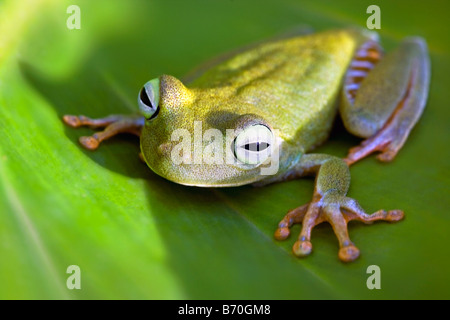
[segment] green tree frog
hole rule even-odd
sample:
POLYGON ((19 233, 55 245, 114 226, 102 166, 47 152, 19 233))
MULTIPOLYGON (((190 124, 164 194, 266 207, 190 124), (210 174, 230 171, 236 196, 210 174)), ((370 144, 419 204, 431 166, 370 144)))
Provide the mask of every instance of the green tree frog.
MULTIPOLYGON (((325 221, 332 225, 340 246, 338 257, 345 262, 354 261, 359 255, 359 250, 349 238, 347 224, 351 219, 369 223, 377 220, 400 221, 405 214, 400 210, 381 210, 368 215, 355 200, 347 196, 350 182, 349 165, 374 152, 379 152, 378 159, 385 162, 392 160, 403 145, 425 107, 430 79, 430 65, 425 41, 418 37, 405 38, 395 51, 383 55, 376 33, 357 29, 343 29, 294 36, 260 43, 225 56, 197 72, 185 84, 173 76, 163 75, 146 83, 138 95, 140 115, 114 115, 99 119, 69 115, 64 116, 64 122, 73 127, 86 126, 105 129, 90 136, 80 138, 81 144, 88 149, 96 149, 102 141, 122 132, 132 133, 140 136, 141 156, 155 173, 174 182, 191 186, 212 187, 232 187, 247 184, 263 185, 311 175, 315 176, 315 186, 311 202, 289 211, 279 224, 274 234, 277 240, 287 239, 292 224, 301 223, 302 227, 299 237, 293 246, 293 253, 300 258, 312 253, 311 234, 313 227, 325 221), (231 130, 233 134, 222 142, 225 152, 218 153, 224 162, 202 163, 192 161, 173 161, 174 150, 181 141, 173 139, 173 132, 180 129, 192 137, 212 129, 225 135, 231 130), (337 112, 349 132, 364 139, 360 145, 351 149, 345 159, 325 154, 307 153, 327 139, 337 112), (277 152, 277 171, 271 175, 260 174, 272 157, 277 152)), ((214 139, 188 140, 192 149, 204 150, 214 139)), ((182 149, 182 160, 192 160, 193 155, 182 149)))

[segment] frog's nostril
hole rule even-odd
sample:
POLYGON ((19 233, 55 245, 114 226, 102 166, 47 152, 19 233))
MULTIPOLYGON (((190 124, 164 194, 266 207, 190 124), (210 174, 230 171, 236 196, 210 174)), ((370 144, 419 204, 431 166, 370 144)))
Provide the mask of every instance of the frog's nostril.
POLYGON ((168 143, 163 143, 158 147, 158 151, 162 156, 166 156, 170 155, 171 151, 171 145, 168 143))

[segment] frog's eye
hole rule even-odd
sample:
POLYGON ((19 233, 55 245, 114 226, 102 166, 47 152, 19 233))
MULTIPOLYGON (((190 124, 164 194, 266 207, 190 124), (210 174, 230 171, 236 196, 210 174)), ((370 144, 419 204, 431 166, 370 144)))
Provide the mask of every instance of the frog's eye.
POLYGON ((253 125, 247 128, 236 137, 234 141, 234 156, 240 161, 246 164, 258 164, 262 163, 270 156, 274 137, 270 129, 266 125, 256 124, 258 125, 253 125))
POLYGON ((156 78, 147 82, 141 90, 139 94, 138 101, 140 111, 144 117, 148 120, 152 119, 156 117, 159 111, 159 87, 160 85, 159 78, 156 78))

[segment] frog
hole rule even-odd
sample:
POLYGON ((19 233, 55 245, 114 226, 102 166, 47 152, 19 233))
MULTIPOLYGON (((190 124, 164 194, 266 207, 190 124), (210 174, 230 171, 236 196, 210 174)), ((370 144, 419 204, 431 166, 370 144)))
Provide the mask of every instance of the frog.
POLYGON ((347 224, 354 219, 369 225, 376 220, 394 222, 404 219, 403 209, 381 210, 368 214, 357 201, 347 195, 350 184, 350 166, 375 152, 380 162, 390 162, 396 157, 425 108, 430 84, 430 64, 426 40, 420 37, 406 37, 392 51, 385 53, 381 46, 378 33, 361 28, 352 27, 299 34, 261 42, 227 54, 197 69, 183 80, 164 74, 145 83, 138 95, 138 113, 129 115, 118 114, 96 119, 81 115, 63 115, 63 122, 74 128, 84 126, 104 130, 78 138, 82 146, 90 150, 96 150, 101 142, 121 133, 130 133, 140 137, 140 156, 152 171, 170 181, 190 187, 235 187, 246 185, 261 186, 311 176, 315 178, 311 201, 288 211, 278 224, 274 234, 275 239, 280 241, 289 238, 293 224, 301 224, 301 230, 292 247, 293 254, 300 258, 310 255, 313 249, 311 238, 313 227, 324 222, 330 223, 339 243, 338 258, 344 262, 352 262, 360 256, 360 251, 350 239, 347 224), (361 143, 349 150, 345 158, 313 152, 315 148, 326 142, 338 115, 347 131, 361 139, 361 143), (213 130, 224 135, 230 131, 231 135, 222 141, 218 138, 187 140, 187 146, 200 151, 217 139, 217 145, 227 152, 217 152, 219 161, 205 163, 191 160, 197 156, 179 147, 180 139, 174 139, 173 134, 177 129, 193 136, 213 130), (274 163, 277 168, 269 174, 263 174, 263 169, 274 163), (182 161, 174 161, 174 153, 181 156, 182 161))

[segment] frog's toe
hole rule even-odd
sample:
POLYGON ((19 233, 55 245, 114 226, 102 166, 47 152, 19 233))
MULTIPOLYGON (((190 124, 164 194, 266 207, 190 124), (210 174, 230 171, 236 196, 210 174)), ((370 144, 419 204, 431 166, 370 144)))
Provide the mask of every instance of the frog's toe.
POLYGON ((82 125, 82 122, 78 116, 70 115, 64 115, 63 118, 64 123, 65 123, 70 126, 76 128, 82 125))
POLYGON ((348 165, 350 165, 367 156, 377 151, 382 152, 378 155, 378 159, 385 162, 390 161, 394 158, 397 152, 388 152, 385 150, 386 146, 389 142, 388 138, 382 131, 380 135, 380 133, 365 140, 358 146, 354 147, 350 149, 347 156, 344 160, 348 165))
POLYGON ((349 245, 341 247, 338 254, 340 260, 344 262, 350 262, 356 260, 359 256, 360 252, 358 248, 352 244, 349 244, 349 245))
POLYGON ((104 130, 96 133, 91 136, 84 136, 79 138, 79 141, 83 147, 90 150, 94 150, 98 148, 101 142, 114 136, 120 133, 130 133, 139 136, 141 135, 141 131, 144 124, 144 118, 141 116, 132 115, 128 116, 124 115, 113 115, 97 119, 92 119, 82 115, 78 116, 70 115, 63 115, 63 121, 68 125, 75 128, 83 126, 88 126, 92 128, 105 128, 104 130))
POLYGON ((376 158, 380 161, 383 162, 391 162, 395 157, 397 153, 396 151, 390 150, 386 150, 388 151, 384 151, 378 155, 377 156, 376 158))
POLYGON ((293 253, 298 257, 304 257, 309 255, 312 251, 312 244, 310 240, 312 229, 318 224, 324 221, 323 217, 320 212, 320 205, 315 201, 294 209, 288 212, 288 213, 279 224, 277 231, 275 233, 275 238, 278 240, 284 240, 289 236, 290 232, 289 228, 294 224, 298 223, 302 223, 302 229, 297 241, 294 244, 292 248, 293 253))
POLYGON ((339 206, 339 202, 343 201, 348 198, 343 197, 343 200, 334 201, 323 208, 324 213, 326 221, 330 223, 339 242, 340 249, 338 255, 339 259, 344 262, 348 262, 353 261, 359 257, 359 251, 353 243, 349 238, 347 222, 348 220, 345 214, 343 214, 339 206))
POLYGON ((79 140, 80 144, 85 148, 89 150, 93 150, 97 149, 100 143, 100 141, 94 136, 83 136, 79 138, 79 140))
POLYGON ((308 208, 309 204, 304 205, 296 208, 289 211, 288 212, 278 225, 278 227, 274 234, 275 240, 284 240, 288 238, 290 234, 290 227, 294 224, 301 223, 305 215, 308 208))
POLYGON ((341 209, 346 221, 357 220, 369 224, 375 221, 382 220, 392 222, 396 222, 402 220, 404 217, 404 212, 401 210, 380 210, 371 214, 368 214, 364 211, 356 200, 346 197, 340 204, 341 209))
POLYGON ((304 238, 302 238, 295 242, 292 249, 294 254, 298 257, 304 257, 309 255, 312 251, 312 243, 304 238))
POLYGON ((386 221, 394 222, 402 220, 404 217, 404 212, 401 210, 390 210, 389 212, 388 210, 386 217, 386 221))
POLYGON ((373 153, 378 152, 377 159, 382 162, 390 162, 394 159, 404 144, 412 127, 408 127, 409 122, 402 120, 402 110, 399 110, 399 116, 396 112, 391 119, 375 134, 362 141, 360 145, 350 149, 347 156, 344 160, 348 165, 350 165, 373 153))
POLYGON ((287 227, 280 227, 275 231, 274 235, 275 239, 280 241, 288 238, 290 234, 290 229, 287 227))

